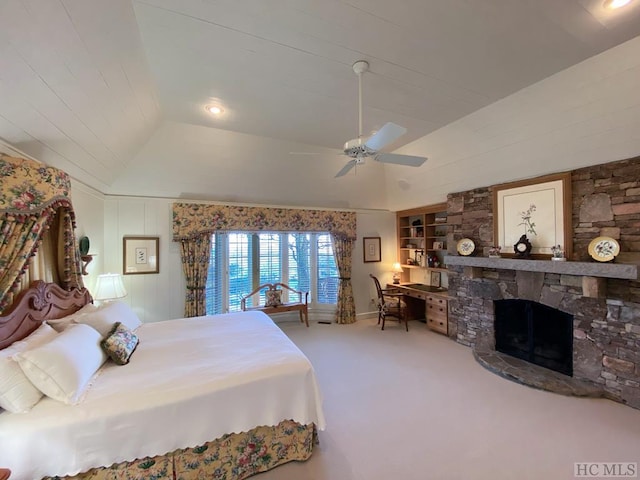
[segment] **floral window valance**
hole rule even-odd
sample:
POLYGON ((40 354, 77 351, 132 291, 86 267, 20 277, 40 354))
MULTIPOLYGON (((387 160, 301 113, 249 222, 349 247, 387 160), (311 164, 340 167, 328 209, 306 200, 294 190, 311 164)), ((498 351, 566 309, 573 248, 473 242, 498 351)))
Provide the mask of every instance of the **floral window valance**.
POLYGON ((351 240, 356 240, 356 212, 293 209, 264 207, 253 207, 184 203, 173 203, 173 240, 178 241, 196 237, 206 233, 240 230, 247 231, 282 231, 327 232, 351 240))
POLYGON ((71 185, 68 175, 60 170, 31 160, 0 155, 0 312, 10 302, 13 291, 18 285, 21 274, 27 269, 29 259, 38 249, 45 231, 50 228, 54 219, 59 218, 62 231, 59 257, 61 286, 65 288, 82 287, 82 278, 80 274, 79 261, 74 235, 75 219, 70 197, 71 185))

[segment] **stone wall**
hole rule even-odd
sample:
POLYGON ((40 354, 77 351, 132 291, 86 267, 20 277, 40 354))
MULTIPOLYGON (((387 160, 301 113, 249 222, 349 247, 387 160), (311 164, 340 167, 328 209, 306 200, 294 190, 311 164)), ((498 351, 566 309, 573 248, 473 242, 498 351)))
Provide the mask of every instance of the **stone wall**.
MULTIPOLYGON (((640 409, 640 282, 608 279, 606 298, 582 298, 581 277, 570 275, 542 274, 528 275, 523 272, 484 269, 481 278, 472 279, 464 275, 462 267, 450 267, 449 290, 451 298, 449 309, 449 335, 460 343, 473 347, 479 342, 493 343, 493 300, 505 298, 528 298, 560 309, 574 315, 574 377, 601 385, 612 398, 640 409)), ((572 220, 574 236, 573 260, 589 261, 587 246, 592 239, 598 236, 611 236, 619 241, 622 253, 616 260, 640 258, 640 158, 631 159, 572 171, 572 220)), ((493 222, 492 187, 487 187, 448 195, 449 223, 455 224, 449 244, 450 253, 454 254, 456 241, 467 236, 476 242, 477 254, 485 256, 493 244, 493 222)))

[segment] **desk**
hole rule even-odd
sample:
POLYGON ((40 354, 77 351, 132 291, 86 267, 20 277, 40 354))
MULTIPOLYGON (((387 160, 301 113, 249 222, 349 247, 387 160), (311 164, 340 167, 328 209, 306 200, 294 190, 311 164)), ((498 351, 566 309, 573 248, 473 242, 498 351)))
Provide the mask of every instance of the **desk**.
POLYGON ((446 335, 448 334, 448 293, 447 289, 422 284, 412 283, 402 283, 400 284, 387 284, 387 288, 395 289, 404 294, 407 305, 408 314, 410 319, 421 318, 425 318, 428 328, 446 335))

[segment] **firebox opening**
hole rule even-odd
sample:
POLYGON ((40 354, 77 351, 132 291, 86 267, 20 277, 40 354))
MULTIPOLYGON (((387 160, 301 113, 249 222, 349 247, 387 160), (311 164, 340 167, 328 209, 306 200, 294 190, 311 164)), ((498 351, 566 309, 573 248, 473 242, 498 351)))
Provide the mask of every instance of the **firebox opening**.
POLYGON ((571 376, 573 372, 573 315, 533 301, 518 299, 509 299, 494 301, 495 323, 495 347, 497 351, 522 359, 543 367, 571 376))

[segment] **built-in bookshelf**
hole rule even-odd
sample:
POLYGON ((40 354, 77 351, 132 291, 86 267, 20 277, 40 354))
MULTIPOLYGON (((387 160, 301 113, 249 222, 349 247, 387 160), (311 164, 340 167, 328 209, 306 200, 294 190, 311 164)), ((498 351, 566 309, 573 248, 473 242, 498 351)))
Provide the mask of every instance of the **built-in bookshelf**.
POLYGON ((446 202, 397 212, 398 259, 403 269, 401 276, 401 282, 410 282, 410 270, 415 268, 443 272, 447 271, 444 261, 447 245, 448 235, 451 231, 451 227, 447 222, 446 202))

